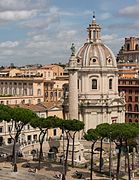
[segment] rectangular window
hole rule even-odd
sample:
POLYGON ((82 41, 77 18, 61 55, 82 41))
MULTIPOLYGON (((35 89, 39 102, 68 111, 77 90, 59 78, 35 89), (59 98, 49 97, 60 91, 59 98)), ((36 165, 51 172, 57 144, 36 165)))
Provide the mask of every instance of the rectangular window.
POLYGON ((48 70, 48 77, 50 77, 50 72, 48 70))
POLYGON ((0 93, 2 96, 3 92, 3 88, 0 88, 0 93))
POLYGON ((7 88, 5 86, 4 93, 5 94, 7 94, 7 88))
POLYGON ((12 128, 12 126, 8 126, 8 131, 11 132, 12 128))
POLYGON ((31 135, 28 135, 27 138, 28 141, 31 141, 31 135))
POLYGON ((128 102, 132 102, 132 96, 129 96, 128 98, 128 102))
POLYGON ((12 139, 10 138, 8 138, 8 144, 11 144, 12 143, 12 139))
POLYGON ((34 136, 33 134, 33 139, 36 140, 37 140, 37 134, 35 134, 34 136))
POLYGON ((97 89, 97 80, 96 79, 92 79, 92 89, 97 89))
POLYGON ((27 125, 27 129, 30 130, 30 125, 27 125))
POLYGON ((78 90, 79 88, 79 78, 77 82, 78 86, 78 90))
POLYGON ((128 114, 128 117, 131 118, 132 118, 132 114, 128 114))
POLYGON ((57 134, 57 129, 54 129, 53 131, 53 135, 56 136, 57 134))
POLYGON ((0 133, 4 132, 3 131, 3 127, 0 127, 0 133))
POLYGON ((61 92, 59 92, 59 97, 61 97, 61 92))
POLYGON ((139 94, 139 90, 137 88, 135 91, 135 94, 139 94))
POLYGON ((135 96, 135 102, 138 102, 138 96, 135 96))
POLYGON ((48 90, 48 84, 46 84, 46 90, 48 90))
POLYGON ((109 89, 112 89, 112 79, 109 79, 109 89))

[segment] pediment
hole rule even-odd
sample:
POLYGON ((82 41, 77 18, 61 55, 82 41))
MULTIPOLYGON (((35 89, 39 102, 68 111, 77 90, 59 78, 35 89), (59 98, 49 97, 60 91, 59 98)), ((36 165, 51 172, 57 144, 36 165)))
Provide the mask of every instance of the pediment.
POLYGON ((109 105, 114 105, 112 106, 119 105, 124 105, 125 104, 124 100, 120 98, 115 98, 117 99, 112 99, 109 103, 109 105))

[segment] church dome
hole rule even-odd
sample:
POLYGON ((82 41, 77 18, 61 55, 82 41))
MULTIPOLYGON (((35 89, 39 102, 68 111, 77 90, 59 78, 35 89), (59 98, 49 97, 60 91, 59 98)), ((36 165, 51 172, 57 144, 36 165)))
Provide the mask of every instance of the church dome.
POLYGON ((86 67, 90 66, 97 67, 117 67, 116 59, 113 53, 106 45, 102 43, 101 38, 101 34, 100 36, 101 30, 100 26, 96 24, 96 20, 94 15, 93 18, 92 22, 87 29, 88 31, 88 41, 80 48, 76 54, 77 61, 77 65, 79 66, 86 67))

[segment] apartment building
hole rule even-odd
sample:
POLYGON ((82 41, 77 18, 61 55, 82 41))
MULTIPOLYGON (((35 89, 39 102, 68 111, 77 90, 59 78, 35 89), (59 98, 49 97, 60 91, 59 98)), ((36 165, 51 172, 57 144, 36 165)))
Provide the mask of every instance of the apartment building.
POLYGON ((125 38, 125 42, 123 47, 121 49, 117 57, 119 73, 119 81, 118 86, 119 92, 124 94, 126 103, 126 114, 125 121, 128 122, 139 122, 139 79, 139 38, 133 37, 129 37, 131 38, 125 38))
MULTIPOLYGON (((38 114, 38 116, 42 117, 53 116, 55 115, 63 119, 63 113, 61 104, 61 100, 63 95, 63 84, 68 82, 67 75, 65 78, 63 75, 64 69, 56 65, 49 65, 49 67, 45 66, 37 69, 36 67, 30 68, 12 68, 14 69, 8 68, 2 69, 0 72, 0 103, 6 105, 23 107, 31 110, 38 114)), ((19 139, 20 144, 24 142, 27 143, 37 141, 39 136, 39 129, 33 129, 28 123, 24 128, 19 139)), ((8 123, 3 120, 0 124, 0 144, 9 144, 13 141, 9 135, 9 128, 11 128, 11 122, 8 123)), ((49 130, 46 139, 50 137, 57 137, 62 132, 57 128, 49 130)), ((15 133, 13 129, 13 134, 15 133)))
MULTIPOLYGON (((45 118, 49 116, 52 116, 56 115, 57 117, 62 118, 62 110, 60 106, 52 104, 39 104, 35 105, 31 104, 22 104, 18 105, 12 105, 12 107, 17 106, 22 108, 29 109, 36 113, 39 117, 45 118)), ((25 126, 24 126, 20 136, 18 140, 19 143, 22 144, 28 144, 38 142, 39 138, 39 136, 40 130, 37 128, 33 128, 28 124, 25 126)), ((12 123, 10 122, 3 121, 1 122, 0 123, 0 145, 5 144, 5 145, 13 143, 12 142, 12 140, 9 134, 9 132, 12 126, 12 123)), ((60 137, 61 133, 61 131, 59 128, 55 128, 53 129, 49 129, 47 135, 46 133, 45 141, 49 139, 51 137, 56 138, 60 137)), ((13 135, 15 134, 14 127, 11 134, 13 135)))
POLYGON ((58 101, 62 98, 63 94, 63 84, 67 82, 68 80, 66 75, 66 79, 64 75, 64 69, 61 67, 57 65, 44 65, 46 66, 38 67, 32 67, 12 68, 5 68, 0 71, 0 103, 2 103, 6 105, 9 104, 35 104, 40 103, 45 101, 49 102, 50 101, 58 101))
POLYGON ((125 40, 124 44, 121 48, 121 51, 120 49, 118 56, 117 54, 117 59, 118 63, 134 63, 132 64, 137 63, 139 63, 139 38, 137 37, 131 37, 129 38, 125 38, 125 40))
POLYGON ((0 103, 3 104, 7 105, 16 104, 37 104, 44 101, 44 82, 43 78, 38 78, 36 77, 32 78, 14 77, 0 77, 0 103))

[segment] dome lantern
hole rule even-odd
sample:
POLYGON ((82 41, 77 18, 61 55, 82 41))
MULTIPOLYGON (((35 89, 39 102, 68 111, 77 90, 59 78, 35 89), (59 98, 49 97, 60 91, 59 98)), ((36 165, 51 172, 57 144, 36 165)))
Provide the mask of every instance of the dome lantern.
POLYGON ((101 37, 100 32, 101 34, 101 28, 96 22, 95 13, 93 13, 93 19, 91 25, 90 23, 88 29, 87 27, 88 35, 88 41, 91 42, 101 42, 101 37))

